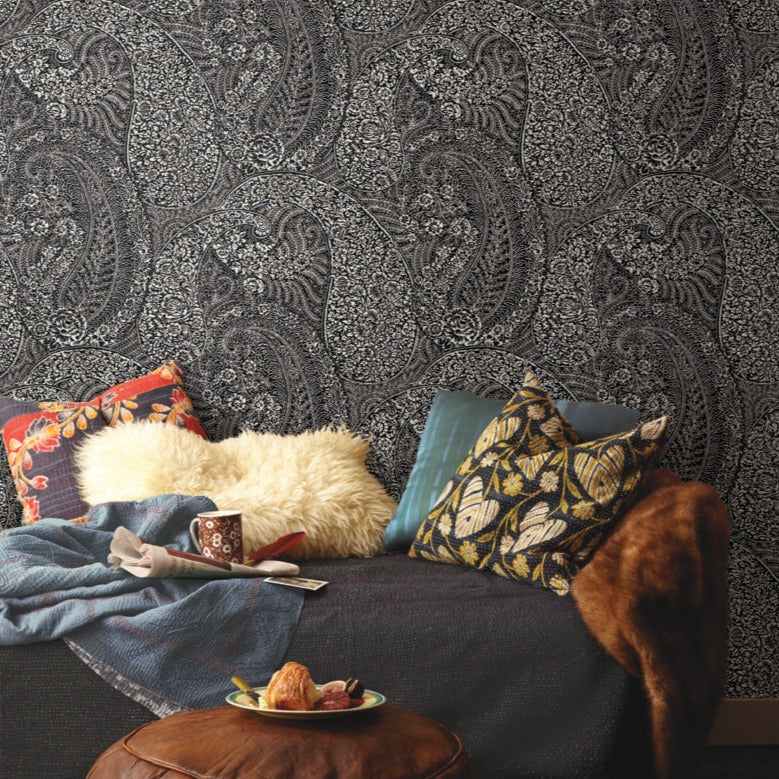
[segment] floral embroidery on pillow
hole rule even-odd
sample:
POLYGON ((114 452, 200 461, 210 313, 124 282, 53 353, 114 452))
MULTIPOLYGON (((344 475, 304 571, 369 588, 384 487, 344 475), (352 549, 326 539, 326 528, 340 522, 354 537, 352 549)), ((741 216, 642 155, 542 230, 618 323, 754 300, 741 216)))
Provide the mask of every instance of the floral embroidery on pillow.
POLYGON ((193 404, 183 388, 183 380, 180 368, 175 362, 171 361, 145 376, 119 384, 104 393, 100 397, 100 404, 106 423, 110 426, 127 423, 142 419, 173 424, 191 430, 204 438, 208 438, 194 412, 193 404))
POLYGON ((40 520, 43 503, 47 516, 61 516, 65 518, 74 518, 85 513, 88 508, 65 482, 69 482, 72 474, 72 446, 86 434, 104 427, 98 405, 63 402, 43 402, 38 405, 39 410, 13 418, 3 426, 3 437, 8 457, 9 466, 23 510, 22 522, 28 524, 40 520))
POLYGON ((550 399, 534 402, 531 395, 544 393, 533 376, 491 424, 459 467, 419 529, 409 554, 413 557, 472 566, 548 588, 560 595, 568 593, 572 577, 589 559, 609 528, 628 506, 643 477, 655 467, 665 448, 668 421, 665 417, 645 423, 634 430, 581 444, 567 430, 567 421, 556 411, 550 399))

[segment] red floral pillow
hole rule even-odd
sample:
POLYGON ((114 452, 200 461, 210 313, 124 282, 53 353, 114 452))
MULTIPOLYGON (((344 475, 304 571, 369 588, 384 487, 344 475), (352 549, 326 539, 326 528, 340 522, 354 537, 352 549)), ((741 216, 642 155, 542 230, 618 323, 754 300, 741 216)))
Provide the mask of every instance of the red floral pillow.
POLYGON ((206 439, 206 434, 194 413, 191 401, 183 389, 181 372, 176 362, 169 362, 143 377, 122 383, 86 402, 80 403, 65 401, 28 402, 0 397, 0 423, 10 469, 23 509, 22 524, 30 524, 45 516, 82 521, 89 506, 80 499, 76 483, 74 453, 84 437, 105 427, 145 419, 184 426, 206 439))
POLYGON ((206 434, 194 413, 192 402, 184 390, 181 370, 175 362, 171 361, 145 376, 116 385, 99 396, 100 405, 105 422, 109 426, 140 420, 150 420, 171 423, 188 429, 207 439, 206 434))
POLYGON ((0 397, 0 420, 3 424, 2 433, 10 469, 23 510, 22 524, 30 524, 45 516, 69 519, 82 518, 89 507, 79 497, 74 478, 75 471, 74 454, 76 446, 90 433, 98 431, 105 425, 97 399, 84 403, 60 402, 22 402, 0 397))

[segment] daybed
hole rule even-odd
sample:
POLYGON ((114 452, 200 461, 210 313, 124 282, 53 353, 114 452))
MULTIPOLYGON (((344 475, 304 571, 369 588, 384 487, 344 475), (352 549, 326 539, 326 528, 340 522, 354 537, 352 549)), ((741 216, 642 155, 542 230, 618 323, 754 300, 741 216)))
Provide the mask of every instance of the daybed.
MULTIPOLYGON (((480 777, 689 776, 720 693, 724 663, 727 512, 710 487, 676 483, 663 466, 726 489, 742 517, 743 553, 776 548, 770 532, 773 507, 760 490, 776 424, 777 338, 771 280, 777 253, 776 218, 776 3, 595 0, 34 0, 3 4, 0 105, 0 386, 3 431, 26 525, 0 537, 0 553, 25 538, 24 564, 8 551, 0 565, 0 772, 1 778, 81 777, 101 751, 136 725, 187 705, 220 705, 236 671, 259 685, 287 658, 308 664, 316 681, 353 674, 400 706, 431 716, 460 735, 480 777), (223 593, 225 583, 137 585, 128 574, 112 574, 93 544, 115 518, 100 502, 87 523, 70 522, 91 508, 75 489, 75 448, 85 436, 140 419, 183 428, 217 442, 257 430, 291 434, 340 423, 372 441, 368 469, 401 505, 429 503, 397 526, 365 556, 301 560, 303 574, 331 582, 321 591, 306 593, 243 585, 242 598, 274 599, 276 634, 262 625, 263 612, 223 593), (642 411, 623 431, 665 413, 672 417, 669 452, 650 482, 634 481, 633 505, 613 521, 572 583, 561 577, 553 553, 531 567, 507 538, 487 556, 479 527, 496 508, 487 495, 449 524, 438 509, 416 545, 416 534, 446 482, 531 368, 558 399, 606 400, 642 411), (500 402, 489 414, 462 411, 436 430, 472 436, 434 490, 418 489, 409 475, 438 390, 468 390, 500 402), (86 566, 103 586, 127 587, 134 610, 109 662, 102 641, 121 627, 104 614, 115 594, 55 599, 52 590, 34 595, 41 614, 20 611, 20 593, 86 566), (213 592, 212 609, 154 627, 152 604, 180 605, 213 592), (263 660, 235 667, 224 659, 236 645, 263 660), (174 357, 183 364, 185 385, 158 365, 174 357), (443 564, 453 532, 460 544, 458 564, 443 564), (142 690, 126 664, 148 677, 142 690)), ((11 476, 0 477, 0 522, 5 529, 19 520, 11 476)), ((761 694, 757 664, 736 656, 735 690, 761 694)), ((578 432, 599 408, 558 404, 578 432)), ((735 590, 733 615, 742 623, 759 596, 735 590)), ((557 516, 525 529, 537 538, 562 526, 557 516)), ((750 552, 736 568, 756 570, 750 552)), ((470 488, 484 475, 474 464, 470 488)))
MULTIPOLYGON (((714 491, 699 483, 683 483, 663 468, 647 473, 614 529, 576 575, 569 595, 463 564, 451 565, 408 556, 407 548, 367 557, 300 560, 303 575, 330 582, 320 591, 297 595, 300 617, 277 663, 289 658, 307 664, 317 682, 355 675, 394 703, 442 722, 461 738, 479 777, 687 776, 692 771, 716 707, 724 674, 725 640, 725 572, 729 526, 727 512, 714 491)), ((143 688, 94 655, 82 629, 58 639, 0 647, 0 712, 2 719, 0 762, 4 777, 81 777, 104 748, 139 724, 183 708, 173 695, 143 688)), ((182 668, 196 656, 206 678, 230 643, 248 640, 260 653, 270 637, 259 629, 251 612, 229 621, 229 635, 214 635, 217 615, 198 611, 187 628, 197 631, 211 655, 191 643, 180 645, 171 633, 170 669, 182 668)), ((86 523, 44 520, 56 535, 83 540, 120 503, 94 505, 86 523)), ((14 618, 15 585, 1 576, 5 624, 14 618)), ((218 706, 230 689, 230 668, 224 667, 224 688, 206 703, 218 706)), ((22 535, 23 528, 0 536, 0 548, 22 535)), ((463 427, 483 424, 483 417, 462 415, 463 427)), ((571 420, 588 410, 566 407, 571 420)), ((489 418, 496 407, 479 407, 489 418)))

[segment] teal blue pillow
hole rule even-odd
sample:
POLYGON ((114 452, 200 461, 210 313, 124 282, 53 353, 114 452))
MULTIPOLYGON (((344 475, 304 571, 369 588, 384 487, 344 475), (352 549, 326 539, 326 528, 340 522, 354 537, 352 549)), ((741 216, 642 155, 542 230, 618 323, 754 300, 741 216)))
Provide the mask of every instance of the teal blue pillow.
MULTIPOLYGON (((420 526, 434 505, 441 492, 486 427, 502 410, 507 401, 483 398, 470 392, 441 390, 434 398, 420 442, 415 463, 397 509, 385 530, 384 546, 387 551, 408 551, 420 526)), ((637 410, 609 404, 563 400, 555 400, 556 407, 579 434, 583 442, 594 440, 633 429, 638 423, 639 414, 637 410)))

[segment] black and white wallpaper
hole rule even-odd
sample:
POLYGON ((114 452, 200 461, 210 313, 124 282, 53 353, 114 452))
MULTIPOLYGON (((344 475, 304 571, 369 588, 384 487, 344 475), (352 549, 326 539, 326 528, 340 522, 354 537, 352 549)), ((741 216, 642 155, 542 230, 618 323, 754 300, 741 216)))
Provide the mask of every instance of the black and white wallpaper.
MULTIPOLYGON (((771 0, 321 0, 0 0, 0 392, 30 399, 83 398, 177 358, 206 429, 215 440, 248 428, 293 432, 337 421, 374 436, 373 469, 397 497, 403 489, 434 391, 447 386, 507 397, 529 367, 535 369, 555 396, 614 402, 638 408, 646 419, 667 412, 673 421, 668 463, 681 477, 711 482, 727 498, 733 514, 729 696, 779 696, 779 4, 771 0)), ((0 524, 13 526, 20 514, 8 476, 0 484, 0 524)))

